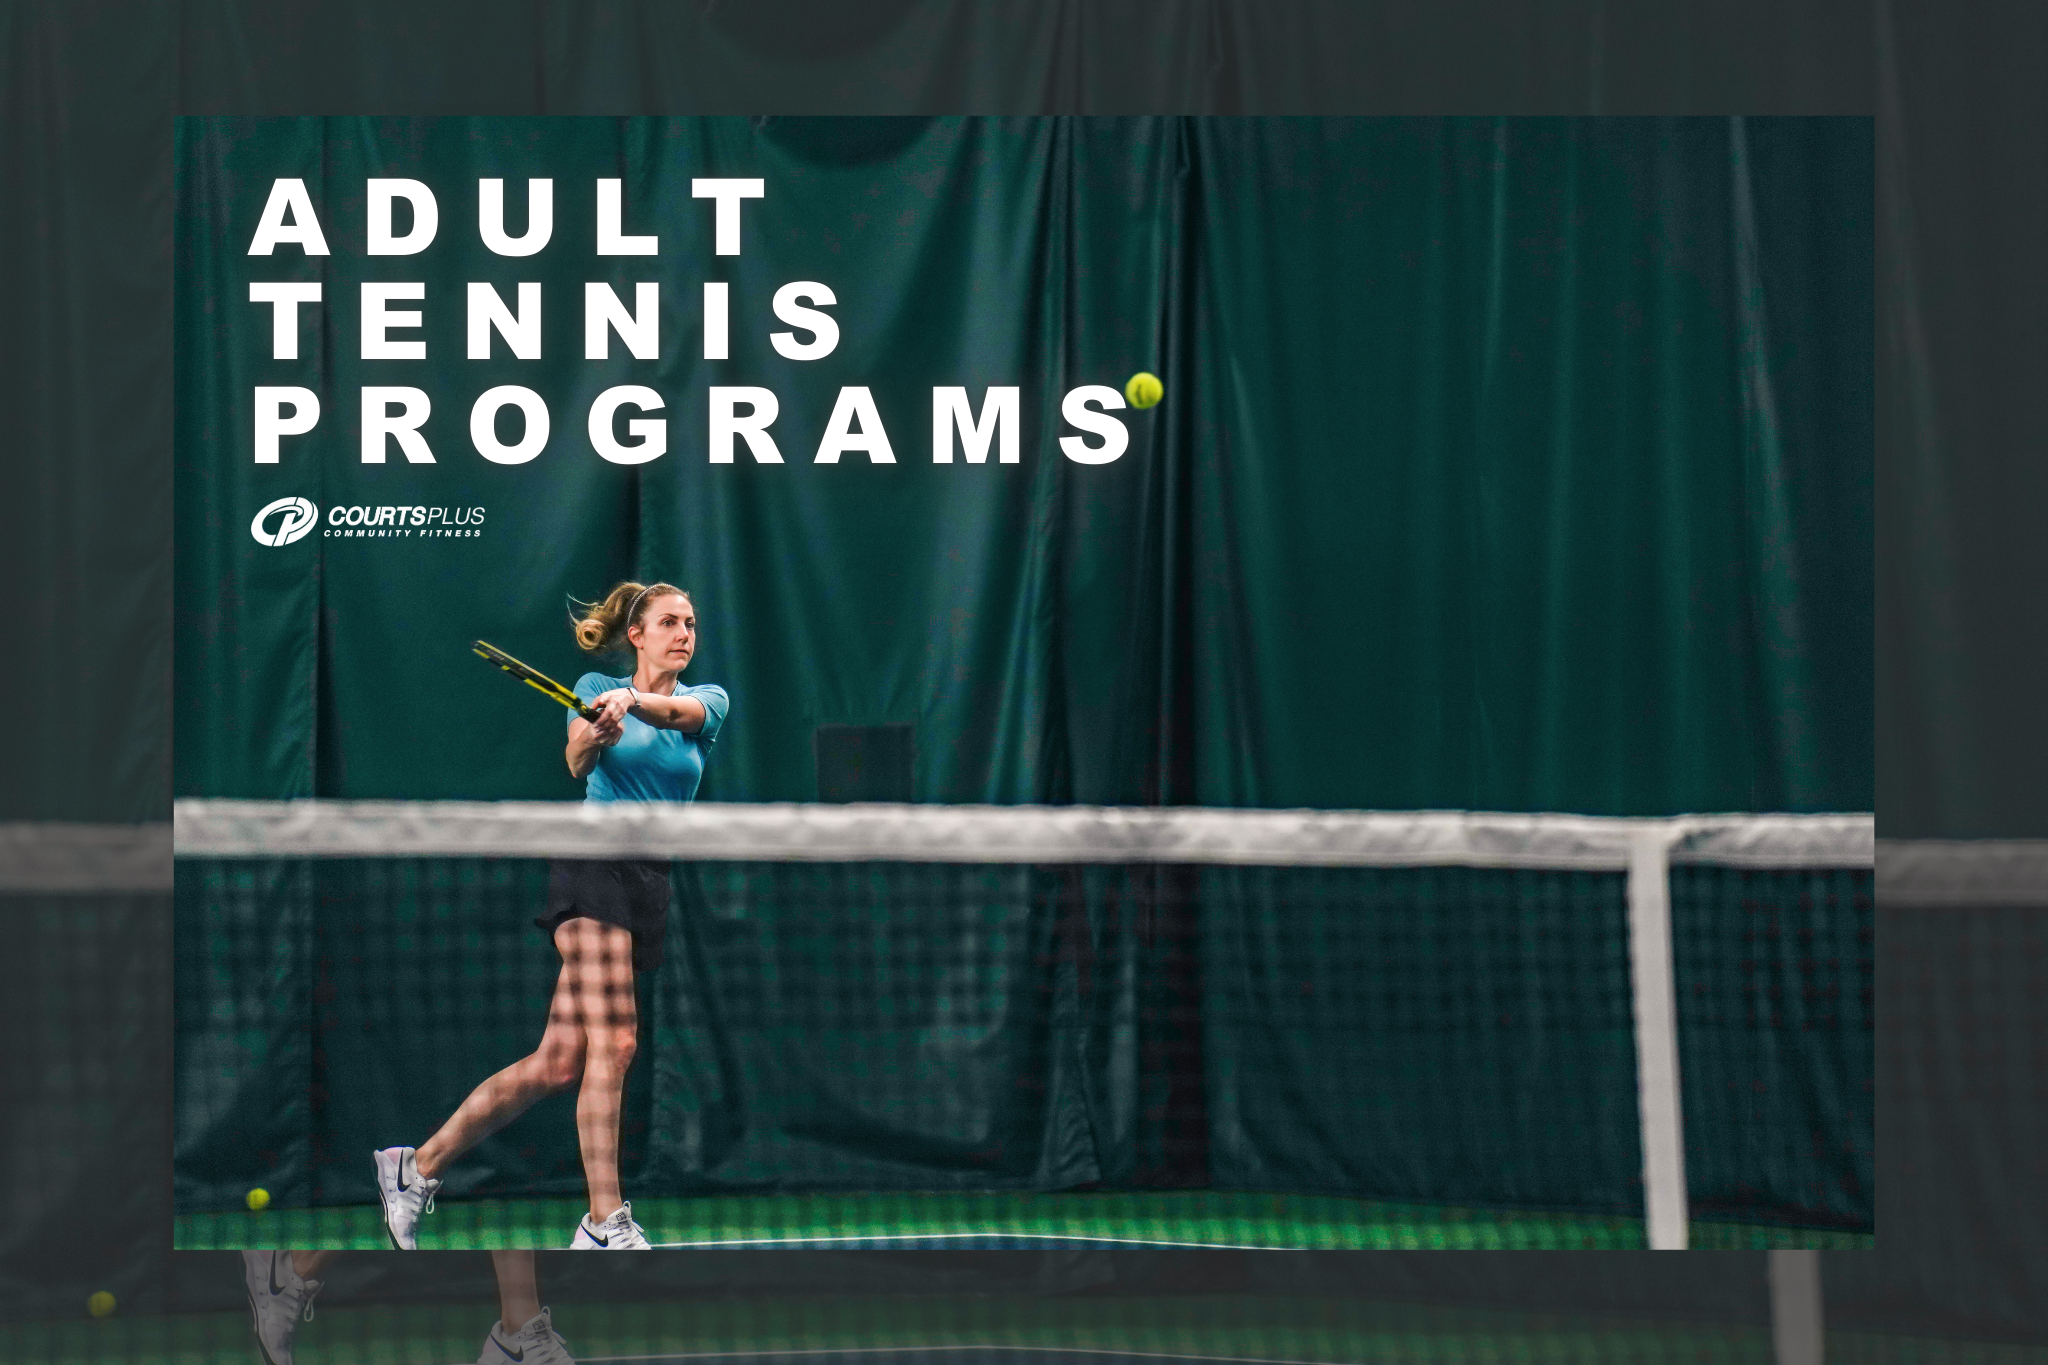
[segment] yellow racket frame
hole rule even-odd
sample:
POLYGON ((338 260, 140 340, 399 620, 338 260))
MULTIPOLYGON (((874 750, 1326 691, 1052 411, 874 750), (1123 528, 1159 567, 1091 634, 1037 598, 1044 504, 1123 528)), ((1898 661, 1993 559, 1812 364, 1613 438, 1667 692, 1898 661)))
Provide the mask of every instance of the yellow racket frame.
POLYGON ((573 691, 485 641, 478 640, 473 643, 473 652, 509 675, 529 685, 558 703, 574 711, 587 721, 597 721, 599 713, 582 702, 573 691))

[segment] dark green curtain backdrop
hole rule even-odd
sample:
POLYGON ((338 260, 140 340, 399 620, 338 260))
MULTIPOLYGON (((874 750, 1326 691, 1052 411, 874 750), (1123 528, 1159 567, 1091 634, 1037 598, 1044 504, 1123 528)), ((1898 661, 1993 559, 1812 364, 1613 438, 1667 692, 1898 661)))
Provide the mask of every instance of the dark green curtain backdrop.
POLYGON ((631 574, 690 586, 704 623, 692 680, 723 683, 734 704, 702 795, 723 800, 815 799, 812 732, 824 723, 915 725, 915 799, 1584 811, 1861 810, 1871 807, 1870 131, 1866 120, 720 119, 189 119, 178 130, 178 791, 196 796, 570 798, 557 712, 467 655, 479 635, 559 676, 579 673, 563 605, 631 574), (464 541, 307 540, 265 548, 247 530, 257 506, 293 494, 319 504, 484 505, 485 535, 464 541), (1022 386, 1022 463, 932 464, 929 391, 934 384, 1022 386), (1084 467, 1059 454, 1061 395, 1146 368, 1165 379, 1160 407, 1122 413, 1132 444, 1116 463, 1084 467), (544 360, 462 358, 464 282, 543 284, 544 360), (661 359, 582 359, 583 282, 661 284, 661 359), (589 399, 618 383, 649 384, 667 398, 669 453, 632 469, 601 461, 583 435, 589 399), (357 460, 358 385, 411 384, 431 393, 433 467, 357 460), (469 402, 504 382, 534 387, 552 408, 552 440, 530 465, 493 466, 469 448, 469 402), (783 466, 707 463, 705 387, 716 382, 774 389, 783 466), (415 177, 437 191, 440 231, 421 256, 364 257, 364 178, 415 177), (496 258, 476 240, 475 180, 503 176, 516 231, 529 175, 556 178, 555 239, 538 257, 496 258), (362 280, 423 280, 425 361, 357 360, 357 287, 362 280), (842 341, 824 360, 789 361, 768 346, 773 290, 794 279, 829 285, 842 341), (334 255, 245 255, 274 176, 305 178, 334 255), (840 385, 870 386, 899 463, 810 462, 840 385), (250 461, 252 385, 301 384, 321 394, 323 421, 270 467, 250 461), (294 362, 270 359, 270 308, 246 302, 250 279, 320 279, 326 296, 294 362), (693 176, 761 176, 737 258, 711 255, 711 204, 689 197, 693 176), (628 231, 660 234, 659 257, 593 255, 592 180, 625 180, 628 231), (730 282, 732 359, 699 360, 699 281, 730 282))

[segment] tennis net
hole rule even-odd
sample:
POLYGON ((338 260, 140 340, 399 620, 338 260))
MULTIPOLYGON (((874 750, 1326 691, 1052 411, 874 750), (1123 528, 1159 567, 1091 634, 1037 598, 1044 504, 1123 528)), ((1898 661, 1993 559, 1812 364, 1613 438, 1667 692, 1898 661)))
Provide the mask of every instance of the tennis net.
MULTIPOLYGON (((177 1244, 182 1247, 383 1245, 370 1151, 423 1140, 481 1079, 535 1047, 560 964, 532 922, 547 906, 551 859, 668 860, 672 901, 662 961, 637 979, 638 1054, 626 1083, 619 1158, 624 1193, 657 1245, 866 1246, 1630 1247, 1868 1245, 1871 1230, 1871 817, 1710 816, 1631 821, 1570 816, 1092 808, 188 801, 176 808, 177 1244)), ((545 1099, 449 1167, 423 1246, 563 1246, 584 1206, 572 1092, 545 1099)))

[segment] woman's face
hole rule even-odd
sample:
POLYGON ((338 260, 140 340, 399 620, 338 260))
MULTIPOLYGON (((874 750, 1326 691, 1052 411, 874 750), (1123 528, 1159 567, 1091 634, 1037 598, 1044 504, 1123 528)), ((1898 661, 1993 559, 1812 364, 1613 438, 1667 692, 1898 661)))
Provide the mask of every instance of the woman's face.
POLYGON ((688 663, 694 652, 697 625, 692 604, 683 595, 671 594, 654 599, 643 607, 639 623, 629 630, 628 637, 635 646, 642 662, 659 671, 681 671, 688 663))

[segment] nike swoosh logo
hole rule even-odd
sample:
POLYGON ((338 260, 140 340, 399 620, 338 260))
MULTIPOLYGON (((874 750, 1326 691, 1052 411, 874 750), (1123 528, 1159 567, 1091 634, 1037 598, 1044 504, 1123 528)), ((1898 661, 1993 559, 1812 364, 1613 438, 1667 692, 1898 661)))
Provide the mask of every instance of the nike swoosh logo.
POLYGON ((523 1349, 516 1351, 494 1337, 494 1342, 503 1354, 514 1361, 523 1361, 523 1349))
POLYGON ((282 1293, 282 1287, 278 1282, 275 1272, 278 1256, 283 1253, 274 1252, 270 1266, 270 1294, 275 1295, 282 1293))
POLYGON ((609 1240, 608 1236, 600 1236, 593 1230, 586 1226, 586 1234, 601 1247, 608 1247, 609 1240))

